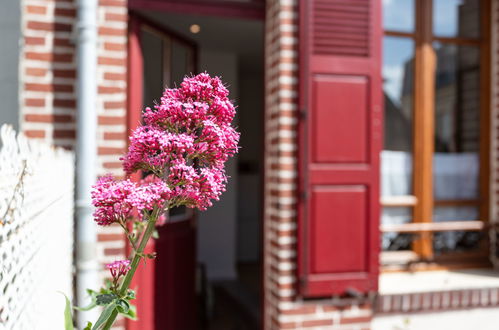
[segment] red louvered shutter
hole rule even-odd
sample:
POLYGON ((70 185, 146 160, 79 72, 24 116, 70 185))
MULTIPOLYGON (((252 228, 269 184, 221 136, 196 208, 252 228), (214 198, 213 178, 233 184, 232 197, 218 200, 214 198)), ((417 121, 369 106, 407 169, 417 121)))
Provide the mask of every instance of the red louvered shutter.
POLYGON ((299 260, 300 292, 305 297, 340 295, 350 292, 364 293, 376 291, 378 279, 379 229, 379 154, 382 142, 382 103, 380 50, 381 46, 380 0, 302 0, 300 5, 300 102, 303 118, 300 122, 300 179, 301 201, 299 205, 299 260))

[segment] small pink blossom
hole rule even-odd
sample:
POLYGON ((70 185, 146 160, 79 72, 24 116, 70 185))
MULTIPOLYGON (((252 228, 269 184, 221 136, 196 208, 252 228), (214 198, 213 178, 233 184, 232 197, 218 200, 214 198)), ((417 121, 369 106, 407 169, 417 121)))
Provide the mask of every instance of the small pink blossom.
POLYGON ((119 260, 112 263, 106 264, 106 268, 110 270, 111 276, 113 277, 114 281, 116 281, 122 276, 126 275, 131 268, 130 264, 130 260, 119 260))

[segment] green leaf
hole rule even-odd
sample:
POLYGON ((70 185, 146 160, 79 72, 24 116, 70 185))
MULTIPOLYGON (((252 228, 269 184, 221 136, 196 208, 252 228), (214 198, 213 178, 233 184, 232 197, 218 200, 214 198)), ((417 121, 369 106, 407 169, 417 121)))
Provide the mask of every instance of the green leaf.
POLYGON ((88 305, 84 307, 82 307, 74 306, 73 309, 80 311, 88 311, 96 307, 97 305, 97 304, 94 298, 91 303, 88 305))
POLYGON ((89 321, 88 320, 86 327, 82 330, 91 330, 92 326, 92 323, 89 321))
POLYGON ((120 313, 127 314, 130 308, 130 304, 126 300, 122 299, 118 299, 116 302, 117 309, 120 313))
POLYGON ((65 299, 64 319, 64 324, 65 330, 74 330, 71 311, 71 304, 68 298, 64 293, 60 292, 64 297, 65 299))
POLYGON ((99 318, 94 325, 91 330, 98 330, 101 326, 105 324, 105 323, 109 318, 115 309, 116 308, 116 304, 114 303, 108 305, 106 305, 108 306, 104 309, 99 318))
POLYGON ((101 294, 96 296, 96 304, 100 306, 104 306, 109 304, 113 302, 117 297, 114 293, 111 293, 107 294, 101 294))
POLYGON ((98 292, 95 291, 90 289, 86 289, 87 293, 90 297, 91 298, 91 302, 86 306, 84 307, 74 306, 73 309, 80 311, 88 311, 96 307, 97 306, 96 299, 98 292))
POLYGON ((129 309, 127 313, 120 313, 120 314, 129 319, 133 320, 137 320, 136 306, 130 304, 129 309))

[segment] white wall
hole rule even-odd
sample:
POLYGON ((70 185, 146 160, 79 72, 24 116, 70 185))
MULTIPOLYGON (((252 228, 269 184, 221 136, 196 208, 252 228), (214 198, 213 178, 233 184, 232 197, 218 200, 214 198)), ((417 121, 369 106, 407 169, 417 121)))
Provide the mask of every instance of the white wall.
MULTIPOLYGON (((236 258, 236 230, 237 208, 237 159, 233 158, 227 165, 226 171, 229 177, 229 182, 227 186, 227 191, 221 196, 221 200, 206 211, 199 213, 198 222, 198 230, 197 245, 198 261, 206 265, 208 279, 212 280, 229 279, 236 279, 236 270, 235 266, 236 258)), ((230 91, 230 97, 233 101, 238 99, 237 57, 235 53, 201 49, 199 55, 198 72, 206 71, 211 75, 219 75, 228 86, 230 91)))
POLYGON ((1 47, 0 66, 0 124, 8 123, 12 125, 17 129, 19 124, 19 64, 20 52, 21 30, 21 18, 20 7, 21 1, 4 0, 0 0, 0 43, 1 47))

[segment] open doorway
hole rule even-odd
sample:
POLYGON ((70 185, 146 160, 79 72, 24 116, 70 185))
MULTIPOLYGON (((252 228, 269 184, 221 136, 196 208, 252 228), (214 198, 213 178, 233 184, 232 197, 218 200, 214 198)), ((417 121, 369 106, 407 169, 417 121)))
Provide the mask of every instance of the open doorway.
MULTIPOLYGON (((186 246, 186 242, 190 242, 187 225, 183 229, 179 221, 176 229, 170 226, 170 231, 179 230, 179 235, 165 232, 164 236, 171 241, 165 246, 181 260, 167 263, 170 268, 166 272, 178 274, 171 279, 195 279, 196 300, 189 316, 197 315, 197 329, 257 329, 260 324, 262 243, 262 206, 264 82, 263 69, 263 21, 209 16, 200 16, 166 12, 140 10, 132 12, 131 17, 141 21, 140 39, 143 61, 143 93, 144 106, 151 106, 154 99, 159 100, 163 87, 174 87, 179 84, 185 74, 204 72, 222 77, 230 92, 230 98, 235 101, 238 111, 235 124, 241 133, 240 152, 227 166, 227 174, 230 178, 227 188, 220 201, 207 211, 195 215, 195 221, 183 209, 176 215, 179 219, 191 224, 194 239, 191 246, 186 246), (189 257, 196 267, 190 267, 189 257), (178 270, 171 267, 183 267, 178 270), (190 252, 192 246, 194 253, 190 252)), ((156 276, 155 291, 164 288, 171 302, 183 300, 184 308, 189 305, 190 288, 195 286, 162 285, 156 276)), ((157 319, 160 310, 177 308, 175 303, 164 304, 160 298, 155 303, 155 323, 157 329, 178 329, 178 324, 165 325, 157 319)), ((161 237, 156 246, 161 247, 161 237)))

